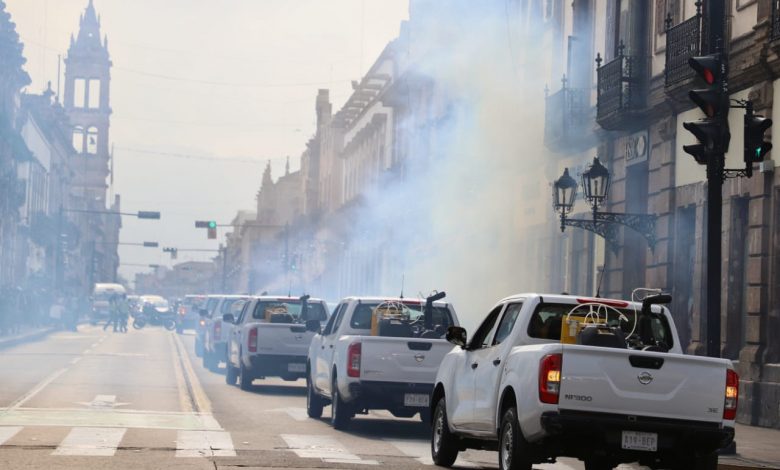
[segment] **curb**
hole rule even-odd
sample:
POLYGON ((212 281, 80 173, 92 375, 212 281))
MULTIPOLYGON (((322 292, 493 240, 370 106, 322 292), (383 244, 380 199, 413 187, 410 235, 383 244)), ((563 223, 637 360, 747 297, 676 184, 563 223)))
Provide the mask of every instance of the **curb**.
POLYGON ((47 336, 57 330, 55 327, 48 327, 32 332, 14 337, 5 339, 0 339, 0 350, 21 344, 27 342, 33 341, 47 336))

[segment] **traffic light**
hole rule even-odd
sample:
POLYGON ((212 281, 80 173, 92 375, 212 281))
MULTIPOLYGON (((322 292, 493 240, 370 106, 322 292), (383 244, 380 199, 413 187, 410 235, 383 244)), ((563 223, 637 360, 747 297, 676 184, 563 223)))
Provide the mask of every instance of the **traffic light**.
POLYGON ((208 239, 216 239, 217 237, 217 225, 216 221, 209 221, 208 224, 208 239))
POLYGON ((764 141, 764 134, 772 125, 772 120, 759 115, 754 114, 752 107, 752 103, 748 103, 744 119, 744 159, 746 166, 746 170, 748 177, 752 176, 752 165, 764 160, 765 156, 772 148, 772 143, 764 141))
POLYGON ((138 211, 137 214, 137 218, 140 219, 148 219, 157 220, 161 219, 160 212, 154 211, 138 211))
POLYGON ((172 260, 177 259, 178 252, 178 248, 168 247, 164 247, 162 252, 170 253, 171 258, 172 260))
POLYGON ((705 84, 706 88, 696 89, 689 91, 689 98, 699 107, 706 117, 698 120, 683 123, 683 127, 694 135, 699 142, 696 144, 683 146, 683 150, 694 157, 697 163, 706 164, 712 158, 722 158, 728 150, 730 135, 727 118, 729 109, 729 99, 725 84, 725 65, 719 52, 711 55, 689 58, 689 65, 693 68, 697 75, 705 84))

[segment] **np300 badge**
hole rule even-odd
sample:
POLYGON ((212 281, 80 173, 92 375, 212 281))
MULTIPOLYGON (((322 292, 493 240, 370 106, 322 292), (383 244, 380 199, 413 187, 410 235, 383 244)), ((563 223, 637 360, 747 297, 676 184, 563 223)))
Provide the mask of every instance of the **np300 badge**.
POLYGON ((652 382, 653 381, 653 377, 649 372, 645 371, 636 376, 641 384, 646 385, 652 382))

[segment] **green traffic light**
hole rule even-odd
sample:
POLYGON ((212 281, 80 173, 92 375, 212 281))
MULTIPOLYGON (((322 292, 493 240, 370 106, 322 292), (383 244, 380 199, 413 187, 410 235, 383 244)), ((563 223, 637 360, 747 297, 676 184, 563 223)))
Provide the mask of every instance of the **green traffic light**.
POLYGON ((208 228, 209 228, 213 229, 217 227, 217 225, 216 221, 209 221, 208 224, 208 228))

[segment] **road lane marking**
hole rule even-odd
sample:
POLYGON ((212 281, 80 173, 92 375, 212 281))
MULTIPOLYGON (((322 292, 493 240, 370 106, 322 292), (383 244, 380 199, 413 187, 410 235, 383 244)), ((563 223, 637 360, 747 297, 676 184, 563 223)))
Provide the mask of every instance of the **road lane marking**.
POLYGON ((181 410, 185 412, 192 412, 194 407, 191 399, 187 392, 186 383, 181 365, 172 336, 168 336, 174 372, 181 410))
POLYGON ((85 427, 83 428, 73 428, 71 431, 52 454, 60 456, 113 456, 126 431, 126 428, 97 428, 85 427))
POLYGON ((22 408, 14 410, 7 410, 0 408, 0 426, 55 426, 78 427, 131 428, 184 430, 224 430, 210 413, 173 412, 138 410, 66 408, 51 409, 47 408, 22 408))
POLYGON ((196 412, 211 412, 211 404, 202 386, 201 385, 187 354, 184 346, 176 333, 170 333, 169 337, 172 337, 176 347, 176 350, 181 361, 184 377, 187 383, 196 412))
POLYGON ((74 365, 78 363, 82 358, 83 357, 76 357, 70 361, 70 364, 74 364, 74 365))
POLYGON ((322 435, 309 435, 283 434, 279 436, 287 443, 289 449, 302 458, 317 458, 327 463, 359 464, 370 465, 378 465, 379 462, 372 460, 363 460, 358 456, 349 452, 336 440, 330 436, 322 435))
MULTIPOLYGON (((32 389, 25 394, 18 398, 6 408, 6 413, 10 410, 14 410, 20 407, 39 393, 47 386, 67 371, 67 368, 63 368, 56 371, 39 383, 32 389)), ((0 412, 0 418, 2 415, 0 412)))
POLYGON ((0 445, 2 445, 10 439, 22 429, 24 429, 20 426, 0 426, 0 445))
POLYGON ((196 457, 231 457, 236 456, 233 443, 229 433, 224 431, 179 431, 177 434, 176 444, 177 448, 175 456, 187 458, 196 457))
POLYGON ((91 409, 112 409, 116 407, 121 406, 127 405, 130 403, 120 403, 116 401, 116 395, 96 395, 91 402, 75 402, 78 404, 84 405, 91 409))
MULTIPOLYGON (((387 438, 383 441, 390 443, 405 455, 414 458, 423 465, 433 465, 431 454, 431 449, 429 441, 407 439, 391 439, 387 438)), ((460 457, 458 457, 455 465, 460 467, 471 468, 479 468, 479 466, 460 457)))

